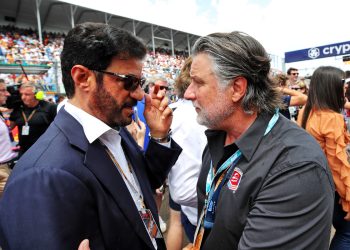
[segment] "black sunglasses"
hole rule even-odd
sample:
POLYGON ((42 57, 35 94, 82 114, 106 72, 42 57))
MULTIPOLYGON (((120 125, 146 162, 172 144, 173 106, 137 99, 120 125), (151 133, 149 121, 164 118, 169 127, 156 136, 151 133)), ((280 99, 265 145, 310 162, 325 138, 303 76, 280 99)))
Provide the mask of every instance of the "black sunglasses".
POLYGON ((168 91, 169 87, 165 86, 160 86, 159 89, 161 90, 166 89, 164 90, 168 91))
POLYGON ((299 75, 299 73, 292 73, 292 75, 299 75))
POLYGON ((138 87, 139 86, 142 88, 146 81, 146 79, 144 78, 139 78, 133 75, 128 74, 128 75, 119 74, 117 73, 100 70, 95 70, 93 71, 99 72, 105 74, 111 75, 116 77, 120 80, 124 82, 124 89, 128 91, 135 91, 138 87))

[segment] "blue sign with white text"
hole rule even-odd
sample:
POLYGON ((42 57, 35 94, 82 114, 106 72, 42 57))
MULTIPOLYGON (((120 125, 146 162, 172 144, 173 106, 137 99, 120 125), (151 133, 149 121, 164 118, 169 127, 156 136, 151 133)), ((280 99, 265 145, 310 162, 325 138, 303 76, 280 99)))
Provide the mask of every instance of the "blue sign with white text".
POLYGON ((309 60, 322 58, 338 56, 348 54, 350 54, 350 41, 346 42, 328 45, 316 47, 300 50, 288 52, 285 53, 285 63, 291 63, 293 62, 309 60))

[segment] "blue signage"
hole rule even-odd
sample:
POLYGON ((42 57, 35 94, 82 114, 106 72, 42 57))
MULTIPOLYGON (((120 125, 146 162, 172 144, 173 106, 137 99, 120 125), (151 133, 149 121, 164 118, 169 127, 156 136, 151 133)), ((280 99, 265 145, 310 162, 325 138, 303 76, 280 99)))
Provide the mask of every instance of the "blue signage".
POLYGON ((285 63, 291 63, 293 62, 309 60, 322 58, 338 56, 348 54, 350 54, 350 41, 349 41, 347 42, 346 42, 316 47, 300 50, 288 52, 285 53, 285 63))

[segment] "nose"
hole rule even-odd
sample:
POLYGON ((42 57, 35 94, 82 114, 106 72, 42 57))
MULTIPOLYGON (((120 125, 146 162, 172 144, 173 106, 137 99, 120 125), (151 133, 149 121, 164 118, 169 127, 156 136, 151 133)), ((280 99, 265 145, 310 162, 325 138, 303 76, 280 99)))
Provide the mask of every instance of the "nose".
POLYGON ((186 90, 184 94, 184 98, 188 100, 192 100, 191 101, 195 100, 195 98, 194 85, 191 80, 191 83, 186 90))
POLYGON ((136 90, 135 90, 131 92, 130 91, 130 96, 135 99, 139 101, 141 101, 143 98, 145 94, 144 90, 142 89, 140 85, 139 85, 136 90))

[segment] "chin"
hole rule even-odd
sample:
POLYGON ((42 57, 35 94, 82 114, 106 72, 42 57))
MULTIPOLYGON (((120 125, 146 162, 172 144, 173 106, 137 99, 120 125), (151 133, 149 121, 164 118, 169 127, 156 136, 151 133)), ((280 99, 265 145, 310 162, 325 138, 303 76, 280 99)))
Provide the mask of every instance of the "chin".
POLYGON ((117 121, 115 121, 115 124, 118 126, 123 126, 123 127, 128 125, 131 124, 132 120, 132 119, 131 115, 130 117, 127 117, 123 119, 121 119, 117 121))

